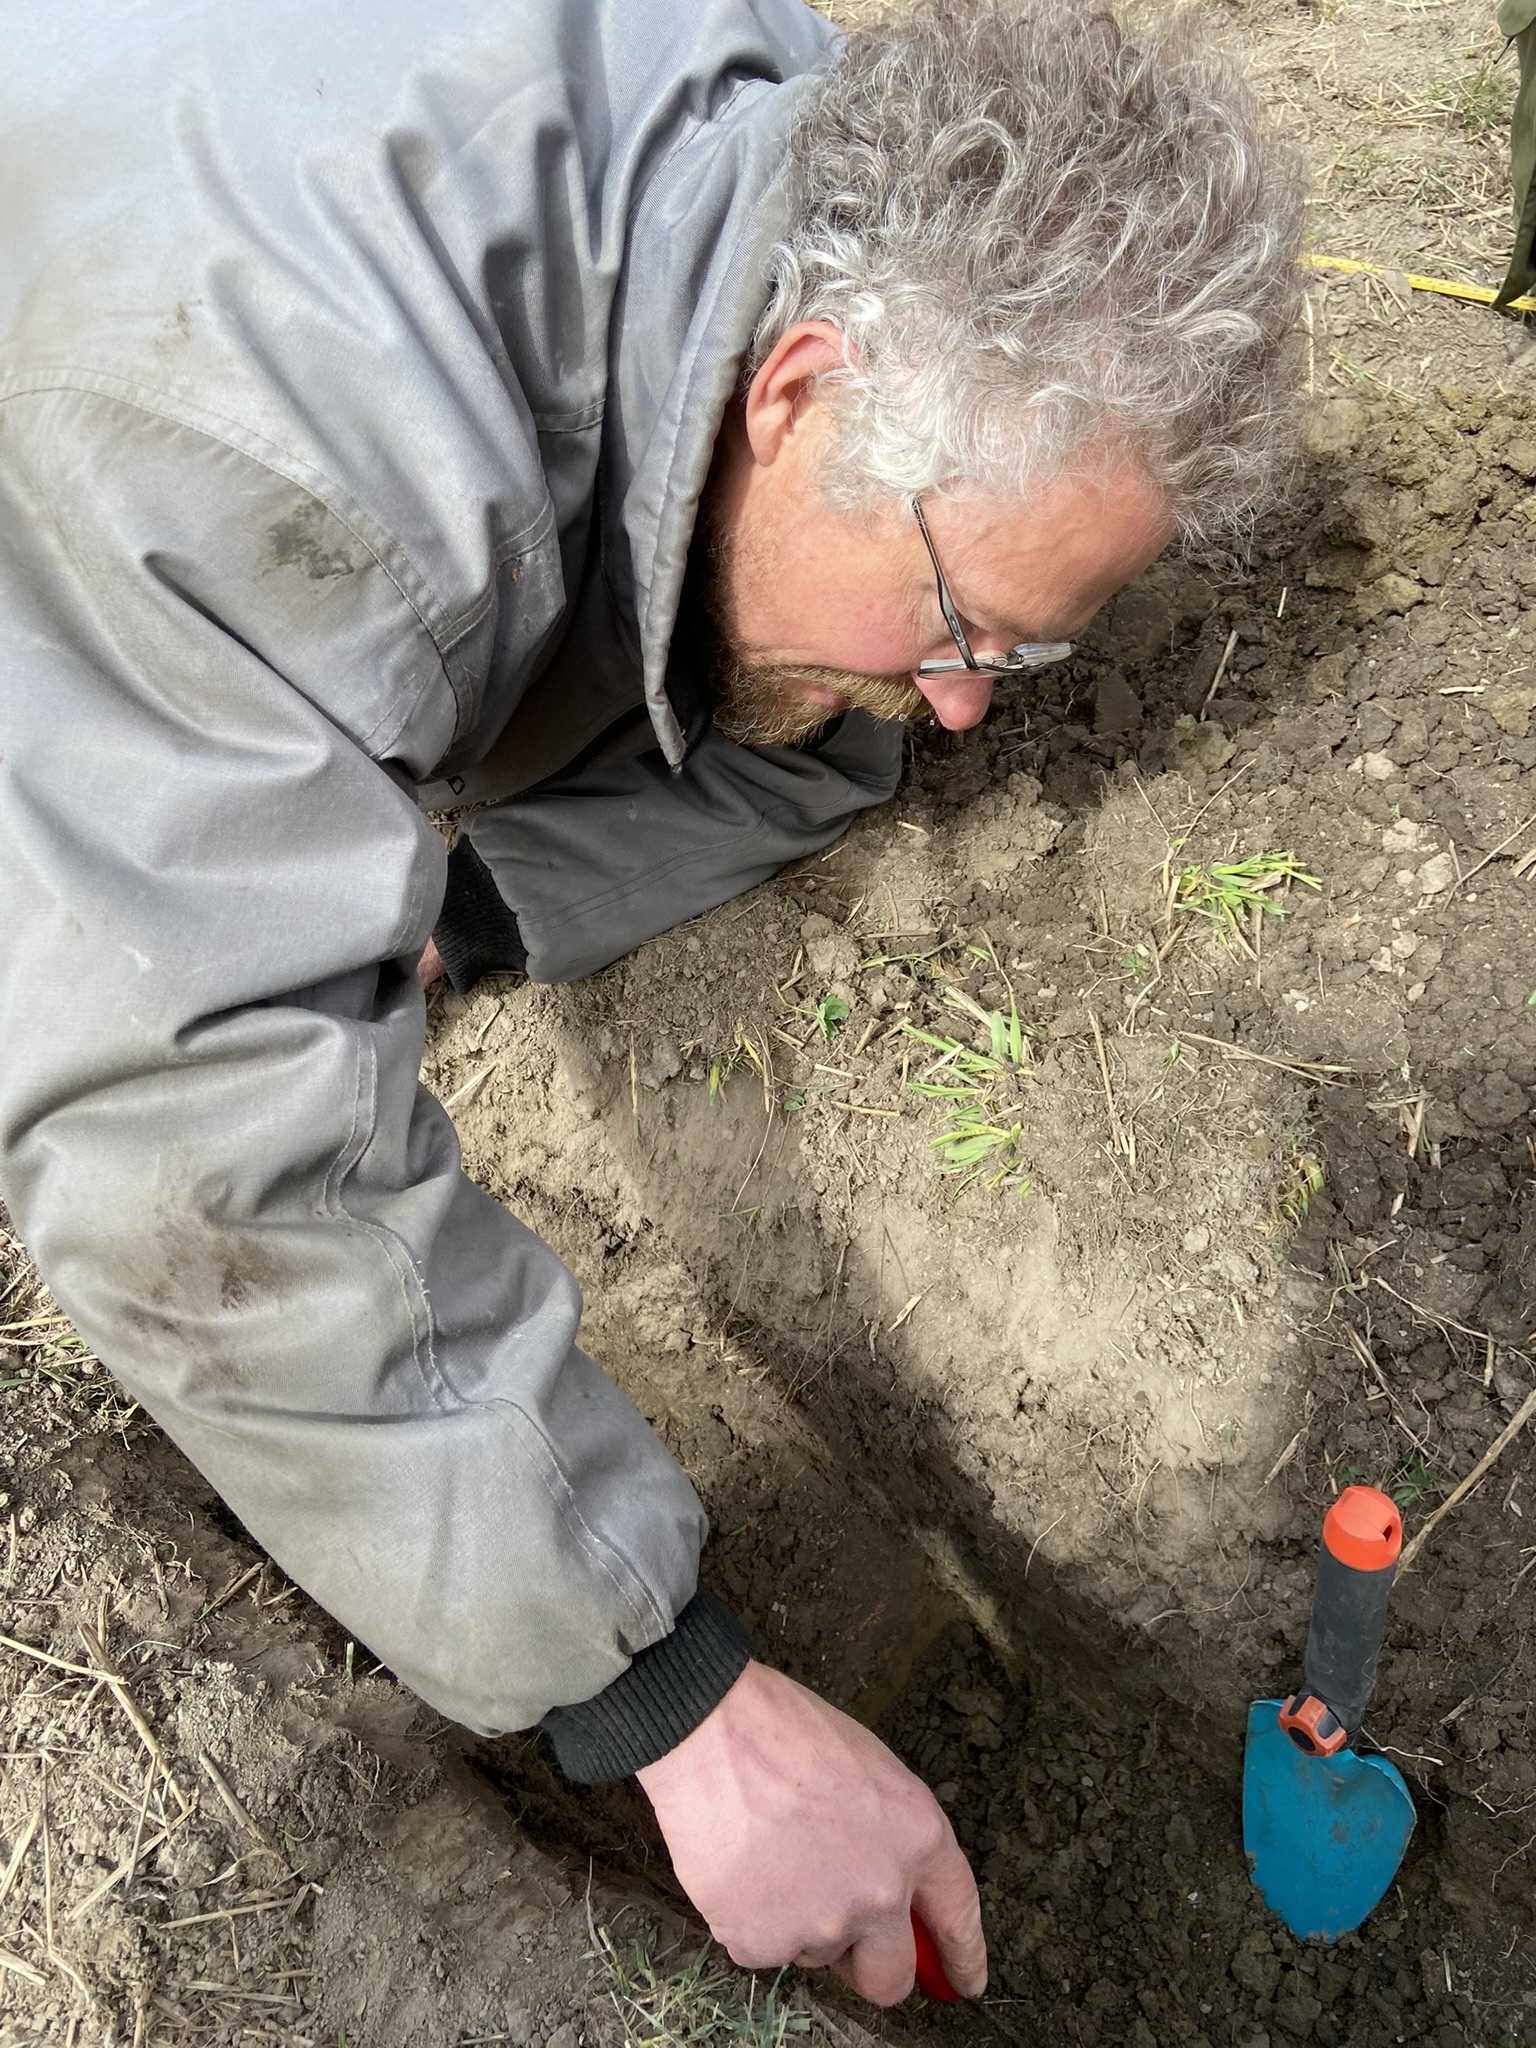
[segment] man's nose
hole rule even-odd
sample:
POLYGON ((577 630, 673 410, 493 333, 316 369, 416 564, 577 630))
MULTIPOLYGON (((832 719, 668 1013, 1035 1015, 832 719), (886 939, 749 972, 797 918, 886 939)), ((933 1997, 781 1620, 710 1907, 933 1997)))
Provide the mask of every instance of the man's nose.
POLYGON ((916 686, 930 704, 940 724, 948 730, 963 731, 975 726, 987 713, 993 690, 993 677, 983 672, 961 670, 947 675, 925 677, 914 673, 916 686))

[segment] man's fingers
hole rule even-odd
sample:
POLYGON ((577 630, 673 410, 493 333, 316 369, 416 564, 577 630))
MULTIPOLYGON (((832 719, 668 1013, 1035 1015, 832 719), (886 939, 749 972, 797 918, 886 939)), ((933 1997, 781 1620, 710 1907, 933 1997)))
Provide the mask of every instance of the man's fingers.
POLYGON ((954 1845, 938 1877, 920 1884, 913 1896, 913 1910, 933 1935, 949 1983, 964 1997, 978 1997, 985 1991, 987 1980, 987 1954, 981 1919, 980 1903, 973 1875, 958 1845, 954 1845))
POLYGON ((934 1934, 953 1984, 972 1994, 986 1985, 985 1955, 975 1883, 947 1819, 931 1793, 869 1732, 785 1677, 753 1662, 692 1734, 638 1774, 667 1840, 679 1879, 732 1958, 744 1968, 771 1968, 791 1957, 806 1967, 830 1967, 862 1997, 883 2006, 899 2003, 913 1988, 916 1961, 911 1912, 914 1902, 934 1934), (721 1815, 721 1785, 730 1787, 733 1804, 721 1815))
POLYGON ((429 940, 417 964, 416 973, 419 986, 426 992, 446 971, 434 939, 429 940))
POLYGON ((915 1950, 907 1919, 893 1936, 862 1939, 828 1964, 834 1974, 850 1986, 858 1995, 879 2006, 897 2005, 911 1993, 915 1980, 915 1950))

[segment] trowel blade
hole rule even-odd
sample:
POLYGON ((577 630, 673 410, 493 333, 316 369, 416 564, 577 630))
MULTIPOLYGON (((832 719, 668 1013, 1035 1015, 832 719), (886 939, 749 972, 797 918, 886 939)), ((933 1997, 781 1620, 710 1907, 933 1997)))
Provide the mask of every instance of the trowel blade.
POLYGON ((1342 1750, 1330 1758, 1302 1754, 1279 1726, 1280 1701, 1254 1702, 1249 1711, 1243 1785, 1243 1838, 1255 1881, 1268 1904, 1300 1939, 1332 1942, 1356 1928, 1383 1898, 1397 1871, 1416 1820, 1412 1801, 1400 1773, 1385 1758, 1342 1750))

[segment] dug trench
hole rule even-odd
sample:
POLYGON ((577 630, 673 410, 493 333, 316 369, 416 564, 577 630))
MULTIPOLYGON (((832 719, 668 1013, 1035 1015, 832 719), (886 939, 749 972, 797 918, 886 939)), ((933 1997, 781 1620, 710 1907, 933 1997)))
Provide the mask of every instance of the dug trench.
MULTIPOLYGON (((684 1460, 712 1516, 704 1577, 747 1620, 764 1656, 871 1722, 934 1785, 978 1871, 994 1964, 987 2005, 874 2016, 816 1983, 778 2017, 828 2040, 1019 2040, 1137 2048, 1519 2043, 1536 2004, 1529 1860, 1536 1813, 1529 1608, 1531 1431, 1515 1436, 1476 1488, 1428 1526, 1524 1403, 1536 1326, 1536 935, 1525 856, 1536 843, 1536 691, 1519 650, 1536 597, 1536 421, 1525 398, 1447 395, 1319 404, 1303 478, 1240 572, 1163 563, 1113 605, 1069 663, 1017 688, 971 736, 917 735, 904 788, 828 854, 573 988, 498 983, 433 999, 425 1078, 457 1121, 470 1171, 562 1251, 586 1289, 584 1339, 684 1460), (1367 1737, 1403 1768, 1420 1820, 1397 1884, 1357 1937, 1306 1949, 1268 1916, 1245 1871, 1236 1818, 1243 1709, 1297 1669, 1320 1516, 1352 1478, 1386 1486, 1425 1540, 1400 1584, 1367 1737)), ((479 1743, 433 1721, 293 1590, 59 1327, 21 1277, 8 1300, 4 1443, 13 1531, 0 1610, 8 1733, 0 1863, 4 2039, 537 2044, 707 2038, 610 2004, 603 1943, 626 1925, 683 1958, 695 1942, 637 1793, 564 1787, 531 1738, 479 1743), (162 1748, 170 1778, 144 1759, 78 1623, 103 1643, 162 1748)))
MULTIPOLYGON (((1300 1949, 1262 1911, 1236 1840, 1242 1709, 1284 1685, 1302 1645, 1320 1515, 1352 1478, 1392 1490, 1414 1534, 1489 1446, 1531 1389, 1536 1259, 1536 927, 1524 872, 1536 805, 1536 689, 1519 651, 1535 589, 1536 431, 1528 401, 1445 395, 1408 404, 1335 399, 1313 414, 1306 482, 1240 576, 1162 565, 1112 606, 1072 665, 1020 688, 976 736, 920 736, 903 792, 822 859, 573 990, 500 989, 441 1004, 431 1077, 460 1120, 471 1170, 559 1244, 588 1287, 590 1337, 701 1484, 716 1532, 704 1569, 774 1661, 873 1722, 937 1786, 982 1877, 1000 1998, 1027 2038, 1095 2043, 1518 2041, 1530 2012, 1531 1687, 1523 1437, 1432 1532, 1402 1581, 1369 1732, 1414 1784, 1421 1822, 1398 1886, 1365 1932, 1331 1952, 1300 1949), (1263 903, 1226 919, 1216 884, 1252 857, 1263 903), (961 1112, 993 1138, 979 1150, 952 1135, 961 1112)), ((614 1865, 657 1867, 623 1802, 571 1798, 515 1743, 479 1759, 535 1826, 614 1865)))

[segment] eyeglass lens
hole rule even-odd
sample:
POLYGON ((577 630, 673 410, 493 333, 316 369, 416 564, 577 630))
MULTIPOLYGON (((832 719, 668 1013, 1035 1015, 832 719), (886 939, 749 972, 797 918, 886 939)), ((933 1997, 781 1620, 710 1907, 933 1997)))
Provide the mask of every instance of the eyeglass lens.
POLYGON ((934 676, 964 671, 995 673, 1018 672, 1069 658, 1074 650, 1071 642, 1019 643, 1003 657, 976 657, 962 626, 919 501, 912 499, 912 507, 934 570, 940 607, 961 659, 920 662, 917 672, 919 676, 934 676))

